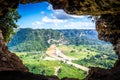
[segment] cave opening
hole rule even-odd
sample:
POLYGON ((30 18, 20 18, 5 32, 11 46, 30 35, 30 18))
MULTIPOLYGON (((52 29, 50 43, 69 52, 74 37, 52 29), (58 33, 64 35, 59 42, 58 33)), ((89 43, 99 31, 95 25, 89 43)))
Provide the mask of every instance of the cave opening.
MULTIPOLYGON (((102 1, 95 0, 91 1, 87 0, 73 0, 75 1, 69 0, 57 0, 59 1, 53 0, 48 0, 53 6, 56 9, 63 9, 68 13, 70 14, 85 15, 100 16, 96 22, 96 29, 99 35, 99 39, 104 40, 108 42, 111 42, 114 48, 115 52, 118 56, 118 58, 113 67, 109 69, 107 69, 96 67, 90 67, 89 74, 86 78, 85 80, 119 80, 119 76, 118 76, 120 73, 119 68, 120 62, 119 58, 120 60, 119 40, 120 42, 119 38, 120 30, 119 32, 120 18, 119 14, 120 12, 120 4, 119 0, 110 0, 106 1, 100 0, 102 1)), ((30 73, 28 71, 28 68, 24 66, 22 62, 15 54, 11 54, 11 53, 8 49, 2 37, 0 39, 0 48, 1 56, 0 61, 1 63, 0 68, 1 66, 0 72, 1 70, 0 74, 10 76, 8 77, 2 77, 0 76, 1 79, 5 79, 10 80, 8 79, 14 80, 14 77, 18 77, 18 74, 21 74, 20 76, 24 76, 20 78, 26 78, 27 75, 31 77, 32 80, 34 80, 32 79, 38 80, 38 75, 35 75, 30 73), (13 72, 13 75, 10 75, 6 73, 6 71, 11 72, 13 72), (15 75, 14 70, 18 70, 17 76, 13 76, 15 75), (18 72, 22 70, 22 74, 20 73, 18 72), (5 74, 1 74, 5 72, 5 74), (24 73, 25 72, 27 72, 29 73, 24 73)), ((2 5, 0 8, 1 8, 0 15, 1 21, 2 19, 5 24, 4 19, 4 18, 8 13, 12 9, 16 9, 19 3, 25 4, 29 2, 38 2, 30 0, 32 1, 27 0, 19 1, 6 1, 2 0, 0 3, 2 5), (9 4, 10 3, 12 4, 9 4)), ((55 76, 47 76, 39 75, 39 80, 41 76, 43 78, 41 79, 54 80, 60 80, 55 76)), ((1 32, 3 32, 3 35, 5 37, 4 33, 8 35, 10 34, 3 31, 8 31, 7 30, 13 31, 9 28, 2 28, 4 30, 0 31, 1 32)), ((55 45, 52 45, 52 48, 56 48, 54 49, 57 50, 55 45)), ((11 20, 9 16, 8 18, 8 22, 11 20)), ((44 75, 46 71, 42 71, 42 72, 44 75)), ((20 77, 15 79, 19 80, 20 77)), ((66 78, 61 79, 64 80, 66 80, 66 78)), ((18 19, 20 17, 18 16, 17 16, 18 19)), ((16 17, 15 17, 14 18, 16 21, 16 17)), ((37 1, 40 2, 41 0, 37 1)), ((12 23, 13 22, 9 23, 12 24, 12 23)), ((38 24, 40 24, 39 21, 38 24)), ((16 25, 13 26, 16 27, 16 25)), ((54 42, 53 39, 52 42, 54 42)), ((32 68, 35 69, 35 68, 36 67, 32 68)), ((59 68, 60 67, 56 68, 59 69, 59 68)), ((8 40, 10 39, 5 39, 8 40)), ((75 51, 70 51, 73 52, 75 51)), ((25 54, 24 57, 26 56, 25 54)), ((30 80, 30 77, 29 78, 29 80, 30 80)), ((6 24, 8 25, 10 24, 6 24)), ((10 37, 12 36, 8 36, 10 37)), ((60 52, 59 50, 58 52, 60 52)), ((99 57, 98 55, 97 57, 99 57)), ((67 62, 66 60, 65 62, 67 62)), ((72 80, 74 80, 73 78, 72 80)), ((22 59, 22 56, 21 57, 22 59)), ((44 56, 43 57, 44 59, 44 56)))
POLYGON ((61 9, 55 10, 51 7, 53 6, 47 2, 39 2, 41 3, 23 4, 19 4, 18 10, 19 14, 20 12, 21 18, 17 23, 19 27, 20 28, 16 29, 16 33, 12 38, 8 44, 8 46, 9 50, 15 53, 22 59, 24 64, 29 68, 30 72, 37 74, 53 76, 54 75, 58 76, 60 78, 68 77, 69 78, 76 78, 83 79, 87 75, 90 68, 91 67, 99 67, 108 69, 112 68, 117 58, 114 51, 112 46, 110 43, 102 41, 98 39, 98 34, 95 27, 95 22, 91 22, 96 20, 92 18, 98 18, 93 16, 94 17, 88 18, 91 16, 87 15, 83 16, 73 15, 68 14, 63 10, 61 9))

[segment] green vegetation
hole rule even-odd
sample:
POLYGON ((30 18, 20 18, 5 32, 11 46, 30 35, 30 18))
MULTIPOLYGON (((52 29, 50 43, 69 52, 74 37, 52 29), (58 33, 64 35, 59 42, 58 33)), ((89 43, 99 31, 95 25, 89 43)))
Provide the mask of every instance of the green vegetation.
POLYGON ((3 36, 6 42, 9 42, 10 39, 12 34, 14 34, 14 29, 18 27, 16 24, 17 21, 20 17, 19 12, 18 14, 17 10, 11 9, 5 16, 0 19, 0 29, 2 30, 3 34, 3 36))
POLYGON ((45 54, 36 54, 32 53, 34 54, 31 54, 27 53, 29 54, 25 53, 17 53, 18 56, 22 59, 24 64, 29 68, 30 72, 37 73, 35 74, 50 75, 54 75, 55 67, 61 66, 59 67, 61 67, 59 72, 58 75, 59 78, 67 77, 71 78, 69 77, 74 78, 72 77, 82 79, 85 77, 86 73, 85 72, 70 65, 68 65, 62 62, 55 60, 43 60, 41 57, 45 54))
POLYGON ((57 45, 61 44, 70 45, 77 45, 75 46, 84 45, 95 45, 106 44, 105 42, 98 40, 97 36, 97 32, 95 30, 85 29, 87 30, 81 29, 72 29, 60 30, 44 29, 33 29, 28 28, 24 29, 19 29, 17 33, 16 33, 8 44, 9 49, 13 51, 20 52, 24 52, 39 51, 43 51, 47 49, 51 44, 55 44, 57 45))
MULTIPOLYGON (((78 58, 79 59, 72 62, 82 65, 86 67, 95 67, 110 68, 114 65, 113 64, 117 58, 115 55, 114 50, 113 52, 111 44, 107 44, 103 45, 81 45, 77 46, 73 45, 61 45, 57 46, 64 54, 70 57, 78 58)), ((35 74, 50 75, 54 75, 55 69, 55 67, 60 67, 60 71, 58 73, 58 77, 60 78, 67 77, 72 78, 76 78, 83 79, 86 75, 87 73, 73 66, 67 64, 61 61, 55 60, 44 60, 44 59, 47 55, 44 53, 43 52, 39 53, 31 53, 27 52, 29 53, 17 53, 18 56, 22 59, 24 64, 29 68, 30 72, 37 73, 35 74)))
POLYGON ((97 36, 97 32, 94 30, 80 30, 72 29, 74 30, 67 29, 69 30, 64 30, 40 29, 33 30, 33 29, 28 28, 26 29, 20 29, 17 33, 12 39, 8 45, 10 50, 12 51, 16 51, 17 55, 22 59, 24 64, 29 68, 30 72, 37 73, 35 74, 50 75, 54 75, 56 66, 57 67, 60 67, 60 70, 58 72, 58 77, 60 78, 67 77, 83 79, 86 75, 87 73, 71 65, 66 64, 66 62, 55 60, 50 59, 46 60, 44 59, 49 56, 45 54, 46 50, 50 45, 55 44, 56 44, 57 48, 63 52, 66 56, 71 57, 76 59, 76 58, 78 59, 71 62, 90 68, 88 67, 95 67, 110 68, 114 65, 113 64, 117 58, 117 56, 116 56, 112 46, 110 43, 106 43, 102 41, 98 40, 97 36))
POLYGON ((87 67, 97 67, 110 68, 112 67, 114 63, 117 58, 117 55, 116 57, 114 50, 113 52, 112 45, 110 44, 107 44, 103 45, 81 45, 77 46, 71 45, 72 46, 67 46, 61 45, 63 46, 58 46, 59 49, 62 50, 64 54, 71 57, 78 58, 79 60, 74 61, 75 63, 80 64, 87 67))
POLYGON ((10 50, 18 52, 24 52, 39 51, 44 51, 48 48, 50 44, 48 42, 49 39, 53 39, 58 40, 60 37, 60 33, 56 31, 51 29, 46 29, 48 30, 44 29, 35 29, 35 30, 28 28, 24 29, 22 29, 18 30, 18 31, 14 37, 13 35, 13 37, 9 43, 8 45, 10 50))
POLYGON ((106 44, 105 42, 99 40, 97 36, 98 35, 96 31, 97 30, 87 29, 68 29, 64 30, 58 30, 59 32, 63 34, 66 39, 68 40, 70 46, 71 45, 77 45, 75 46, 84 45, 93 45, 106 44))

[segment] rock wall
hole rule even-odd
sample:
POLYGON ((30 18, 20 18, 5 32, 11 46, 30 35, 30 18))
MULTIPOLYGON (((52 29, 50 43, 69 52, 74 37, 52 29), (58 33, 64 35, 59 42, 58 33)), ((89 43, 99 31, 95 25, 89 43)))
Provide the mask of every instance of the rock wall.
POLYGON ((104 14, 106 15, 101 15, 101 17, 97 20, 96 25, 96 31, 97 29, 99 39, 109 42, 111 42, 113 45, 115 51, 118 56, 118 60, 115 65, 115 67, 120 65, 119 61, 120 57, 120 15, 118 14, 113 15, 109 14, 104 14))
POLYGON ((0 71, 9 70, 7 71, 11 70, 9 71, 14 70, 18 70, 19 71, 28 72, 29 71, 27 67, 25 67, 21 60, 20 60, 18 56, 13 53, 10 52, 7 47, 2 35, 2 31, 0 29, 0 71))
POLYGON ((107 14, 111 13, 110 14, 120 13, 120 1, 118 0, 48 0, 53 6, 54 9, 64 9, 67 13, 71 14, 82 15, 96 15, 107 14))
POLYGON ((120 78, 119 74, 120 76, 120 15, 118 14, 113 15, 109 14, 104 14, 106 15, 101 15, 101 17, 97 20, 96 25, 96 30, 98 31, 98 35, 99 39, 104 40, 108 42, 111 42, 113 45, 115 51, 118 56, 118 59, 114 65, 112 69, 108 69, 96 68, 91 68, 90 72, 89 70, 89 75, 87 76, 85 80, 119 80, 120 78))

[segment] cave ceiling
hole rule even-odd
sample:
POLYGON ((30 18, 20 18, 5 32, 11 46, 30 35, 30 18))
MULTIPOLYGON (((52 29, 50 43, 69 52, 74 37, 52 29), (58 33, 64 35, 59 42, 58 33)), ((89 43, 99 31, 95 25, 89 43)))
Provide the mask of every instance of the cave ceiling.
POLYGON ((19 4, 34 3, 43 1, 47 1, 52 4, 54 9, 64 9, 67 13, 71 14, 82 15, 94 15, 109 14, 115 14, 120 13, 120 0, 0 0, 0 17, 5 15, 11 8, 13 9, 18 7, 19 4))

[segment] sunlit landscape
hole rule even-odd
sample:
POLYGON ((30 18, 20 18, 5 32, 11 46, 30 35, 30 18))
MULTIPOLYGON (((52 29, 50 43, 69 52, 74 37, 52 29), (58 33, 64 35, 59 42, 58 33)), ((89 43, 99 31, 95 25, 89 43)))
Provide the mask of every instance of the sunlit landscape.
POLYGON ((108 69, 112 68, 114 63, 117 58, 114 51, 113 52, 113 47, 111 43, 102 41, 98 39, 98 35, 99 35, 95 29, 95 21, 93 17, 84 15, 82 16, 67 14, 64 10, 60 9, 54 10, 52 6, 52 5, 47 2, 40 2, 42 3, 30 4, 19 4, 18 11, 19 15, 20 14, 19 18, 21 18, 16 23, 19 27, 16 29, 14 29, 10 32, 14 32, 14 34, 9 36, 10 40, 8 44, 7 45, 9 50, 19 56, 19 58, 23 61, 24 65, 28 67, 30 72, 43 75, 52 76, 54 75, 59 77, 60 79, 65 77, 72 78, 84 79, 87 75, 91 67, 99 67, 108 69))
POLYGON ((117 58, 113 50, 112 44, 98 40, 97 33, 95 30, 85 29, 68 29, 64 30, 40 29, 33 29, 27 28, 25 29, 19 29, 17 33, 13 37, 9 43, 8 45, 10 50, 15 53, 22 59, 24 64, 29 68, 30 72, 38 74, 47 75, 55 75, 59 77, 60 78, 67 77, 71 78, 75 78, 84 79, 87 74, 90 67, 95 67, 108 68, 108 69, 112 67, 115 60, 117 58))

